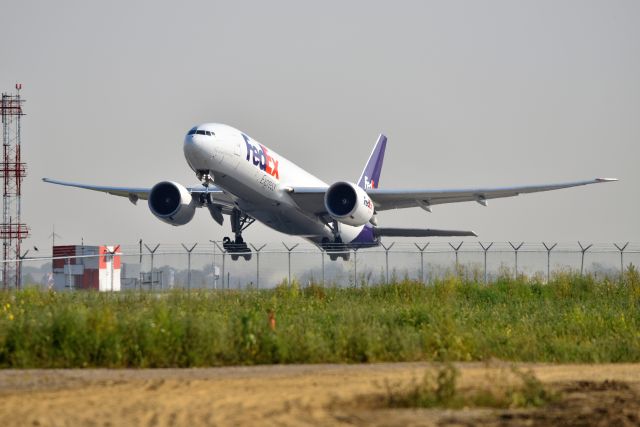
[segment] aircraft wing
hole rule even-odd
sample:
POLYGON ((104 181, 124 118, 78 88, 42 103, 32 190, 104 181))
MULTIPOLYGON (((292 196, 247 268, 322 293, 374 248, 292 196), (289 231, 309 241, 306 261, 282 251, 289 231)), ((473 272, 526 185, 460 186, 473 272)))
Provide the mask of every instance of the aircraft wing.
MULTIPOLYGON (((128 187, 103 186, 69 182, 46 178, 42 178, 43 182, 59 185, 91 190, 128 198, 134 204, 139 200, 147 200, 150 192, 152 188, 128 187)), ((224 208, 233 209, 233 201, 229 195, 218 188, 214 186, 205 187, 201 185, 194 187, 186 187, 191 194, 199 194, 208 193, 214 204, 218 205, 224 208)))
POLYGON ((521 194, 540 192, 613 181, 618 180, 614 178, 597 178, 592 180, 555 184, 522 186, 495 188, 460 189, 446 190, 399 190, 373 189, 366 191, 374 202, 377 211, 413 207, 421 207, 428 210, 431 205, 462 202, 475 201, 485 206, 487 205, 487 200, 492 199, 517 196, 521 194))
MULTIPOLYGON (((385 210, 418 207, 429 210, 432 205, 451 203, 474 201, 486 206, 489 199, 512 197, 522 194, 547 191, 606 182, 618 181, 614 178, 597 178, 591 180, 554 184, 521 186, 494 188, 457 189, 440 190, 376 189, 367 189, 366 191, 373 201, 377 212, 385 210)), ((327 188, 291 187, 288 192, 301 209, 323 216, 327 213, 324 204, 324 194, 327 188)))

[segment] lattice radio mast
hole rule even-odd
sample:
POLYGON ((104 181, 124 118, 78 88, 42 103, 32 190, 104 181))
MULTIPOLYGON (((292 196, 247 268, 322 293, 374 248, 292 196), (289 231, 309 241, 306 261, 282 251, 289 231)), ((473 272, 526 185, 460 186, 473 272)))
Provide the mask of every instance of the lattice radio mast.
POLYGON ((0 108, 0 113, 2 120, 3 152, 2 163, 0 163, 0 172, 2 176, 3 192, 3 216, 0 225, 0 240, 2 240, 2 275, 1 280, 3 289, 20 288, 21 282, 21 242, 29 235, 28 227, 21 222, 21 186, 26 173, 26 164, 21 161, 21 118, 24 114, 22 108, 23 101, 20 96, 21 84, 16 84, 16 90, 15 94, 2 93, 0 108))

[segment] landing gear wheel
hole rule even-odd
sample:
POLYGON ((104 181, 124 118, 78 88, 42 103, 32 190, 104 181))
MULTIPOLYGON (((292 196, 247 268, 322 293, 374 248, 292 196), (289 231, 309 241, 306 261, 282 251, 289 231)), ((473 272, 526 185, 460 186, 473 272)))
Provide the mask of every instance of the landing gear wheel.
POLYGON ((223 249, 230 254, 232 260, 235 261, 242 257, 247 261, 251 260, 252 256, 251 250, 247 245, 242 237, 242 232, 255 221, 255 220, 242 212, 238 209, 233 209, 231 216, 231 229, 235 236, 235 240, 232 241, 230 237, 225 237, 223 240, 223 249))
POLYGON ((335 240, 332 242, 326 237, 322 239, 321 245, 328 255, 331 261, 337 261, 338 258, 341 258, 345 261, 349 261, 350 257, 350 253, 347 245, 343 243, 340 236, 336 236, 335 240))
POLYGON ((251 260, 252 255, 251 250, 243 240, 240 236, 234 242, 228 237, 223 238, 223 247, 225 251, 229 253, 232 260, 235 261, 242 257, 247 261, 251 260))

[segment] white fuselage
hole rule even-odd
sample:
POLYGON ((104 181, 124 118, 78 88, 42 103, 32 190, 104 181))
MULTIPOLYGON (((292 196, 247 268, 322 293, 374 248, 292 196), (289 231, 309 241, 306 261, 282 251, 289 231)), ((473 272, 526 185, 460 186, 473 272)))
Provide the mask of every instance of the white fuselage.
MULTIPOLYGON (((323 239, 332 241, 333 234, 330 228, 317 216, 310 212, 305 212, 298 208, 285 189, 289 187, 325 187, 329 185, 235 128, 221 124, 205 124, 197 126, 198 131, 204 131, 209 134, 194 133, 185 137, 184 144, 184 155, 193 172, 209 174, 217 187, 223 190, 232 197, 238 209, 273 229, 287 234, 305 237, 318 245, 323 239)), ((364 226, 354 227, 339 223, 340 237, 345 244, 354 240, 362 230, 364 226)))

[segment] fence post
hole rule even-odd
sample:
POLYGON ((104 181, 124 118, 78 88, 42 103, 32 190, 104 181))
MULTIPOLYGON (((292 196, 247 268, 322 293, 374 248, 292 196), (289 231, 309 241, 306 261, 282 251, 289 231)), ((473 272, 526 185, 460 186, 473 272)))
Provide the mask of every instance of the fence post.
POLYGON ((450 247, 454 250, 455 254, 455 260, 456 274, 458 274, 458 269, 459 265, 458 254, 459 249, 460 249, 464 242, 462 241, 457 247, 453 245, 453 244, 449 242, 450 247))
MULTIPOLYGON (((215 262, 216 252, 216 246, 214 243, 213 248, 212 268, 213 290, 217 289, 216 270, 215 262)), ((211 240, 208 241, 212 242, 211 240)))
POLYGON ((74 291, 74 287, 72 283, 73 281, 73 276, 71 275, 70 262, 70 258, 68 257, 67 256, 66 261, 67 268, 66 275, 67 286, 70 290, 74 291))
POLYGON ((519 243, 521 244, 515 245, 511 242, 509 242, 509 243, 514 250, 515 254, 515 278, 517 281, 518 275, 518 253, 519 249, 523 246, 524 242, 519 243))
MULTIPOLYGON (((221 278, 222 276, 222 281, 221 285, 223 290, 225 287, 225 264, 226 256, 227 252, 225 248, 219 246, 217 242, 213 240, 209 240, 221 251, 222 255, 222 271, 221 278)), ((229 287, 229 281, 227 276, 227 290, 229 287)), ((214 274, 215 276, 215 272, 214 270, 214 274)))
POLYGON ((547 252, 547 283, 549 283, 550 279, 550 258, 551 252, 557 245, 557 243, 552 244, 554 245, 548 246, 545 242, 541 242, 545 248, 547 252))
MULTIPOLYGON (((156 245, 153 250, 146 244, 143 244, 150 253, 151 268, 150 277, 150 288, 148 289, 152 290, 153 282, 154 262, 154 255, 158 248, 159 248, 160 244, 156 244, 156 245)), ((162 290, 162 283, 160 283, 161 288, 162 290)))
POLYGON ((324 249, 320 248, 322 265, 322 285, 324 288, 325 284, 325 253, 324 249))
POLYGON ((358 283, 357 282, 357 250, 359 249, 354 247, 353 249, 354 257, 354 287, 357 287, 358 283))
POLYGON ((418 245, 418 244, 414 242, 414 244, 419 251, 420 251, 421 271, 421 280, 424 285, 426 283, 424 277, 424 253, 425 249, 429 246, 430 242, 427 243, 423 246, 422 247, 418 245))
POLYGON ((187 282, 188 292, 190 292, 192 275, 191 277, 191 254, 197 245, 197 243, 195 243, 190 249, 186 246, 183 244, 181 244, 183 248, 187 251, 188 263, 188 273, 187 282))
POLYGON ((478 242, 482 249, 483 249, 484 255, 484 283, 486 284, 488 283, 487 266, 487 253, 494 243, 494 242, 489 243, 488 246, 485 247, 482 242, 478 242))
POLYGON ((260 252, 266 245, 267 244, 263 244, 259 249, 252 244, 250 244, 256 253, 256 288, 259 289, 259 274, 260 262, 259 264, 260 256, 260 252))
POLYGON ((283 242, 282 241, 283 246, 287 249, 288 253, 288 284, 290 287, 291 283, 291 252, 300 244, 296 244, 290 247, 289 247, 283 242))
POLYGON ((385 250, 386 264, 386 284, 389 284, 389 257, 388 259, 389 252, 393 246, 394 246, 395 242, 392 242, 388 247, 381 243, 381 245, 384 249, 385 250))
POLYGON ((22 270, 22 265, 23 267, 22 261, 26 258, 28 253, 29 253, 29 250, 26 250, 21 256, 20 253, 17 254, 19 259, 18 264, 18 271, 17 275, 19 279, 19 280, 16 285, 18 290, 22 288, 23 281, 22 270))
POLYGON ((581 277, 583 275, 584 263, 584 259, 586 251, 592 247, 594 245, 592 244, 587 245, 589 246, 584 247, 580 241, 578 241, 581 251, 581 266, 580 273, 581 277))
POLYGON ((621 281, 623 280, 624 274, 624 270, 623 255, 625 250, 629 243, 629 241, 622 246, 620 246, 616 243, 614 243, 614 246, 619 250, 620 254, 620 267, 621 281))

